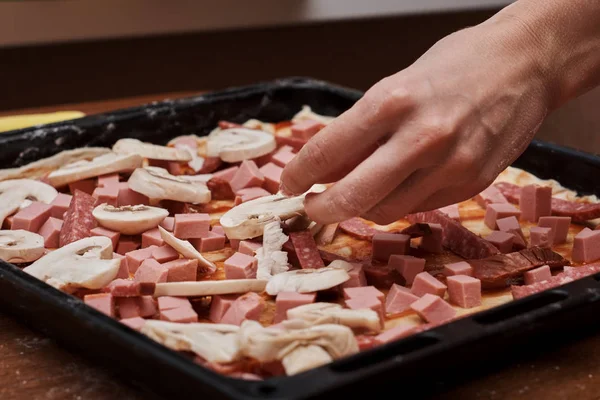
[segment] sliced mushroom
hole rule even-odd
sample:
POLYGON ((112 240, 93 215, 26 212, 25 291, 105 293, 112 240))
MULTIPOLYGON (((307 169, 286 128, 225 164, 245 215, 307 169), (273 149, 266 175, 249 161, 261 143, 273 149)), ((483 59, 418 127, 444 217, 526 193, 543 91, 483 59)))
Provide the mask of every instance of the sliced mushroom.
POLYGON ((177 161, 186 162, 192 160, 192 155, 187 151, 179 148, 156 145, 151 143, 143 142, 137 139, 129 138, 124 138, 117 141, 112 148, 113 152, 126 155, 131 154, 136 154, 142 157, 156 160, 177 161))
POLYGON ((35 261, 43 255, 45 250, 44 245, 44 239, 41 235, 24 230, 0 230, 0 259, 12 263, 23 263, 35 261))
POLYGON ((228 363, 238 360, 239 352, 237 344, 237 334, 240 328, 236 325, 205 323, 177 323, 155 320, 146 320, 140 331, 152 339, 176 351, 188 351, 193 352, 209 362, 228 363))
POLYGON ((177 238, 172 234, 160 226, 158 228, 162 238, 164 242, 174 248, 178 252, 188 259, 198 259, 200 268, 201 266, 206 274, 211 274, 216 271, 216 265, 203 257, 201 253, 194 248, 189 241, 183 240, 177 238))
POLYGON ((120 267, 120 259, 112 259, 113 255, 112 242, 110 238, 102 236, 95 236, 82 239, 55 250, 39 259, 29 266, 22 270, 37 278, 62 291, 71 292, 78 288, 95 289, 100 289, 115 279, 120 267))
POLYGON ((157 167, 145 167, 143 168, 138 168, 133 172, 128 181, 129 187, 133 190, 144 195, 153 200, 161 200, 165 199, 195 204, 208 203, 211 199, 211 192, 207 187, 199 182, 193 182, 185 177, 171 175, 166 169, 157 167))
POLYGON ((95 158, 90 161, 82 160, 66 165, 50 173, 47 178, 50 185, 57 187, 61 187, 73 182, 102 175, 125 171, 133 170, 141 166, 143 162, 143 158, 137 154, 121 155, 112 152, 101 155, 95 158))
POLYGON ((288 240, 288 236, 284 234, 279 221, 278 220, 265 224, 263 235, 263 246, 256 250, 256 257, 258 262, 256 279, 263 279, 268 280, 274 275, 285 272, 289 269, 287 253, 282 251, 282 247, 288 240))
POLYGON ((333 361, 333 358, 321 347, 317 345, 309 345, 305 346, 299 346, 287 354, 281 361, 287 375, 290 376, 315 368, 325 365, 333 361))
POLYGON ((332 267, 328 266, 323 268, 315 269, 303 269, 287 271, 273 276, 269 281, 266 287, 266 291, 270 296, 275 296, 280 292, 288 292, 309 293, 329 289, 345 282, 350 279, 348 272, 342 268, 332 267))
POLYGON ((221 129, 213 131, 208 137, 207 146, 207 156, 212 157, 220 157, 223 161, 232 163, 249 159, 253 159, 270 153, 276 149, 276 143, 274 135, 270 133, 255 129, 241 128, 231 128, 229 129, 221 129))
POLYGON ((207 296, 255 292, 259 293, 264 291, 267 281, 258 279, 229 279, 229 280, 185 282, 178 282, 160 283, 156 284, 154 296, 207 296))
POLYGON ((252 129, 257 129, 274 134, 275 132, 275 124, 261 121, 257 119, 250 119, 245 122, 241 125, 244 127, 252 129))
POLYGON ((369 309, 347 309, 338 304, 321 302, 295 307, 287 311, 287 315, 288 319, 299 319, 304 320, 314 325, 327 324, 341 324, 353 329, 358 329, 363 328, 375 332, 380 332, 382 328, 381 320, 379 315, 376 311, 369 309))
POLYGON ((0 227, 5 218, 16 212, 19 208, 23 208, 31 204, 32 200, 49 204, 55 199, 58 194, 57 190, 51 186, 43 182, 31 179, 13 179, 0 182, 0 227))
POLYGON ((295 115, 293 117, 291 121, 295 123, 307 120, 311 120, 320 122, 326 125, 332 121, 335 117, 321 115, 316 113, 312 111, 311 107, 307 105, 304 105, 301 110, 295 115))
POLYGON ((94 208, 92 214, 102 227, 128 235, 133 235, 140 234, 148 230, 156 228, 169 214, 166 209, 144 205, 123 206, 117 207, 104 203, 94 208))

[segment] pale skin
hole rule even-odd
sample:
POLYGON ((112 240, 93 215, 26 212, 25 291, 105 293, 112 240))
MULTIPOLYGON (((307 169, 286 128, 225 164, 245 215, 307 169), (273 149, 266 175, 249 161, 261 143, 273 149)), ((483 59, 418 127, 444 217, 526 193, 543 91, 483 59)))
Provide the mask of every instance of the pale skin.
POLYGON ((317 223, 333 223, 359 216, 383 225, 393 222, 410 213, 430 210, 463 201, 482 191, 523 152, 546 117, 567 102, 600 84, 600 0, 518 0, 481 24, 453 33, 438 42, 409 67, 376 83, 357 103, 314 136, 285 168, 281 178, 283 194, 301 194, 317 183, 334 183, 324 193, 307 195, 305 203, 306 214, 317 223))

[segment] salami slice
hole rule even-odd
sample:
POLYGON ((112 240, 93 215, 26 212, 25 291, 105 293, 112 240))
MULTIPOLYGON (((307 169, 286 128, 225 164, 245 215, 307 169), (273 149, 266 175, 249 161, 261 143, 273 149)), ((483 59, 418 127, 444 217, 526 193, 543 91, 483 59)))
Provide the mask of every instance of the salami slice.
POLYGON ((313 237, 309 230, 303 230, 305 231, 290 232, 289 236, 293 246, 301 268, 305 269, 310 268, 310 269, 321 268, 325 266, 313 237))
POLYGON ((452 219, 437 209, 432 211, 423 212, 407 215, 408 222, 415 223, 420 222, 435 223, 441 225, 443 230, 442 245, 458 255, 468 259, 482 259, 499 253, 498 249, 490 243, 461 225, 458 221, 452 219))
POLYGON ((221 159, 218 157, 206 157, 203 164, 201 169, 196 172, 196 174, 205 174, 212 173, 218 169, 223 163, 221 159))
POLYGON ((346 233, 359 239, 367 240, 371 240, 374 234, 384 232, 368 226, 364 221, 357 217, 348 220, 344 221, 339 224, 339 229, 346 233))
POLYGON ((499 182, 493 185, 502 192, 501 193, 510 203, 517 204, 519 203, 520 193, 521 187, 517 185, 506 182, 499 182))
POLYGON ((337 222, 332 224, 324 225, 320 232, 316 235, 315 239, 318 245, 328 245, 332 243, 338 231, 339 225, 337 222))
POLYGON ((402 286, 406 286, 406 280, 397 269, 387 266, 379 266, 365 265, 363 269, 368 285, 371 285, 381 289, 390 289, 394 283, 402 286))
POLYGON ((206 184, 208 188, 211 192, 211 200, 231 200, 235 199, 235 194, 232 189, 230 185, 229 181, 222 178, 216 177, 212 177, 206 184))
POLYGON ((90 195, 80 190, 76 189, 74 193, 68 209, 67 209, 59 236, 59 246, 62 247, 68 244, 87 237, 91 236, 90 230, 97 226, 97 222, 92 213, 96 203, 96 199, 90 195))
POLYGON ((522 298, 531 295, 556 287, 566 284, 575 280, 583 278, 594 274, 600 272, 600 265, 585 265, 587 266, 575 267, 565 267, 563 272, 554 276, 547 280, 541 282, 537 282, 529 285, 517 286, 511 286, 511 291, 514 299, 522 298))

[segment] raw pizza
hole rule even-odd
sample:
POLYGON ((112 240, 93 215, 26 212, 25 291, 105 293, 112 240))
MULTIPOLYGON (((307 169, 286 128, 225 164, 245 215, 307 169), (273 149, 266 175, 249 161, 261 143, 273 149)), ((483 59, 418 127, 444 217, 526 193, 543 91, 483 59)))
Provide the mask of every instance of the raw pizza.
MULTIPOLYGON (((398 340, 455 319, 551 288, 600 271, 600 231, 593 230, 600 215, 600 205, 595 197, 581 197, 552 180, 542 180, 511 166, 477 197, 441 209, 413 214, 384 227, 359 218, 322 226, 306 218, 303 207, 304 196, 286 197, 278 192, 282 169, 308 140, 333 119, 304 107, 289 121, 269 123, 251 119, 242 125, 223 121, 207 136, 179 136, 163 146, 128 138, 120 139, 109 148, 83 148, 66 151, 23 167, 0 171, 0 258, 137 331, 217 372, 233 377, 258 380, 280 375, 293 375, 370 348, 398 340)), ((315 185, 308 192, 327 191, 327 186, 315 185)))

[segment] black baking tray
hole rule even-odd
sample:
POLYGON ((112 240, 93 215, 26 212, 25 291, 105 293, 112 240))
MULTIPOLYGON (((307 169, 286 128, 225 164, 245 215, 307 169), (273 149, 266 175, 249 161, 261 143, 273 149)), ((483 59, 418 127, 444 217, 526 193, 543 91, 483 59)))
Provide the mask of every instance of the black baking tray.
MULTIPOLYGON (((64 293, 26 274, 11 264, 0 262, 0 307, 27 325, 51 337, 64 347, 83 356, 112 371, 117 376, 151 393, 166 398, 249 399, 304 399, 363 393, 375 394, 424 395, 443 389, 447 384, 470 379, 490 365, 513 361, 525 349, 543 348, 550 343, 554 346, 575 332, 597 331, 597 315, 600 310, 600 274, 593 276, 485 311, 291 377, 278 377, 259 382, 228 378, 200 366, 185 356, 174 352, 64 293)), ((1 168, 19 166, 64 150, 84 146, 111 146, 118 138, 131 137, 163 145, 173 137, 186 134, 206 135, 221 119, 239 123, 251 118, 274 122, 289 119, 304 105, 309 105, 317 113, 334 116, 339 115, 362 96, 361 92, 308 78, 294 77, 175 100, 168 100, 64 122, 13 131, 0 135, 1 168)), ((589 179, 600 175, 600 161, 598 157, 546 143, 535 141, 513 165, 529 171, 542 178, 554 178, 563 185, 584 194, 600 194, 600 180, 589 179)))

